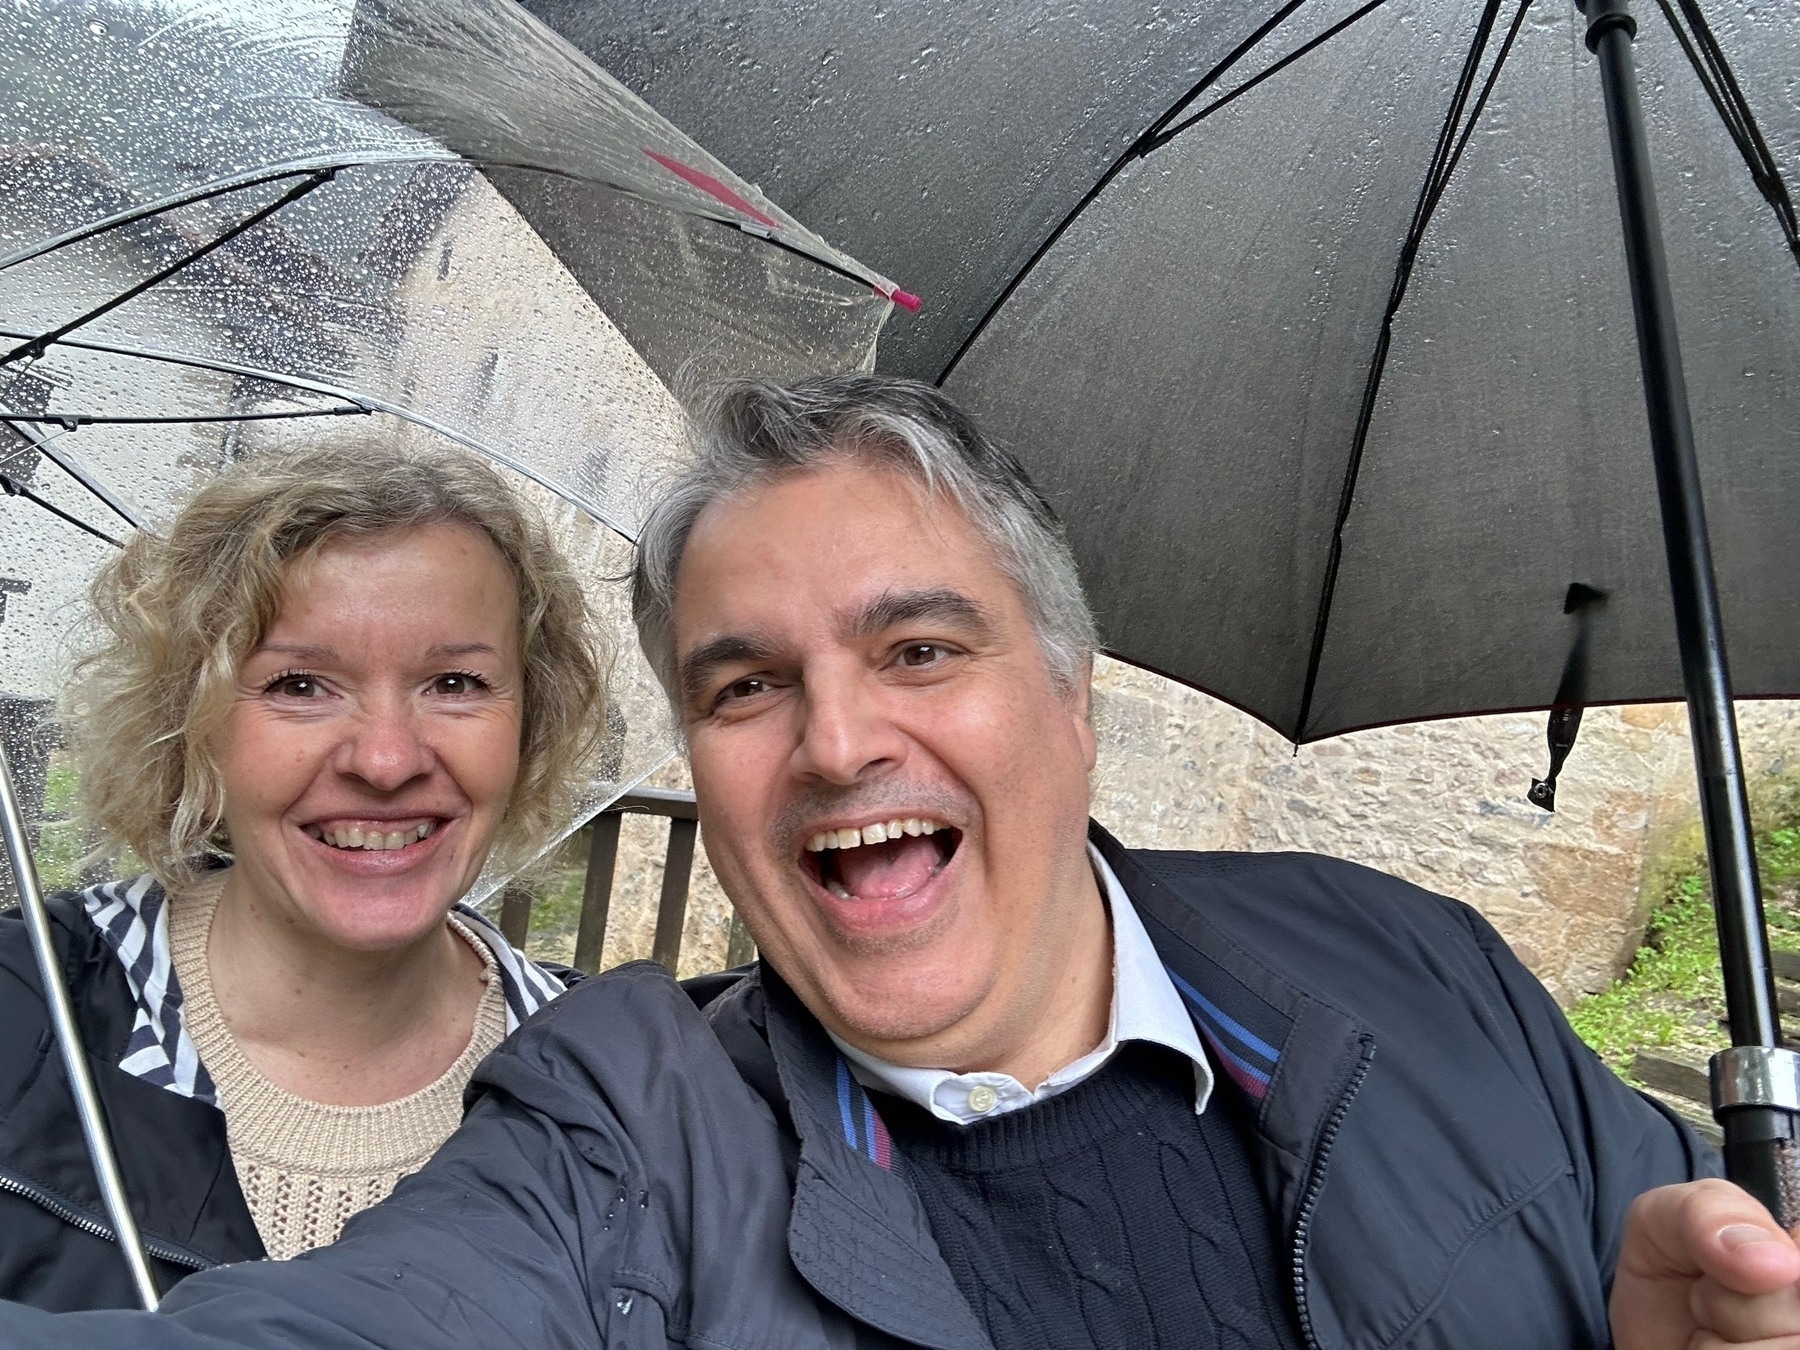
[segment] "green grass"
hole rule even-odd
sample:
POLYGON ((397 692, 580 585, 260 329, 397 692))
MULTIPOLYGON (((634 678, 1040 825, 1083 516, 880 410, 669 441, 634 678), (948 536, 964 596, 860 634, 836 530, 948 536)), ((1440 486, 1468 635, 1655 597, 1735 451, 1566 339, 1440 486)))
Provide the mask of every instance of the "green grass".
POLYGON ((80 862, 84 852, 82 832, 72 818, 77 808, 78 776, 70 766, 53 762, 47 773, 43 812, 46 819, 42 825, 34 853, 41 886, 49 893, 79 886, 81 871, 80 862))
MULTIPOLYGON (((1658 1049, 1703 1059, 1724 1045, 1724 1002, 1709 880, 1694 830, 1649 871, 1646 889, 1651 905, 1645 939, 1626 975, 1603 991, 1575 1004, 1567 1014, 1576 1032, 1616 1070, 1629 1079, 1632 1059, 1638 1050, 1658 1049)), ((1800 951, 1800 778, 1760 785, 1753 811, 1761 826, 1756 841, 1771 943, 1775 948, 1800 951)))

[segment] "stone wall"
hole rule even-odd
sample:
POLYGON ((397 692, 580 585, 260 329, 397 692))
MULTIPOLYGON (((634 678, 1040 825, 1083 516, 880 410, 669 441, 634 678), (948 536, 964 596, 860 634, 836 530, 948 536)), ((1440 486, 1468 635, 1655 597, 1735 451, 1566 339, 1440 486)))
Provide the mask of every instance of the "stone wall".
MULTIPOLYGON (((1648 857, 1695 816, 1695 789, 1683 707, 1665 704, 1590 710, 1559 781, 1557 813, 1547 814, 1524 800, 1531 779, 1547 767, 1542 713, 1415 724, 1353 734, 1295 749, 1275 733, 1227 705, 1153 675, 1103 659, 1096 673, 1095 723, 1102 750, 1094 779, 1095 815, 1128 844, 1141 847, 1317 851, 1369 864, 1468 902, 1485 914, 1558 997, 1567 1000, 1602 987, 1624 968, 1642 933, 1640 890, 1648 857)), ((660 821, 626 821, 606 964, 648 955, 661 873, 664 828, 660 821)), ((1800 766, 1800 702, 1748 702, 1738 709, 1747 762, 1753 776, 1800 766)), ((684 936, 682 973, 717 968, 725 954, 727 911, 715 879, 700 857, 684 936)), ((679 763, 658 778, 666 786, 686 783, 679 763)))

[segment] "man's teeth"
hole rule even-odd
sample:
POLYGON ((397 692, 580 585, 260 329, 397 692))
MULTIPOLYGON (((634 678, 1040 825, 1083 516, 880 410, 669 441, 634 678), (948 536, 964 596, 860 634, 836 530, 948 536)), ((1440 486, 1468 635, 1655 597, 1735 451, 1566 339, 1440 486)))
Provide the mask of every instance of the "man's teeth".
POLYGON ((928 835, 950 827, 938 821, 922 818, 899 818, 884 822, 877 822, 863 827, 829 830, 813 834, 806 843, 807 851, 816 853, 831 849, 855 848, 863 844, 878 844, 907 835, 911 836, 928 835))
POLYGON ((366 831, 360 826, 331 830, 309 826, 306 832, 313 837, 341 849, 359 849, 367 851, 393 851, 429 836, 435 829, 435 822, 428 822, 420 825, 399 830, 384 831, 373 829, 366 831))

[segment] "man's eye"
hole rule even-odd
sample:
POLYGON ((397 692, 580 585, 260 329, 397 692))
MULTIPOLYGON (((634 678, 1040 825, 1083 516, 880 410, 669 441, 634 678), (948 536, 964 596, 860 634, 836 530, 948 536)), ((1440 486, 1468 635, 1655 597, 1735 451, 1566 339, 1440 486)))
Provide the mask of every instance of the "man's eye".
POLYGON ((770 687, 766 681, 757 677, 746 677, 726 686, 719 695, 718 702, 722 703, 754 697, 764 692, 770 687))
POLYGON ((487 682, 480 677, 470 672, 447 672, 439 675, 431 684, 432 693, 445 696, 461 696, 471 694, 488 688, 487 682))
POLYGON ((940 662, 950 654, 950 649, 941 644, 933 643, 912 643, 901 648, 898 657, 899 665, 916 668, 928 666, 940 662))

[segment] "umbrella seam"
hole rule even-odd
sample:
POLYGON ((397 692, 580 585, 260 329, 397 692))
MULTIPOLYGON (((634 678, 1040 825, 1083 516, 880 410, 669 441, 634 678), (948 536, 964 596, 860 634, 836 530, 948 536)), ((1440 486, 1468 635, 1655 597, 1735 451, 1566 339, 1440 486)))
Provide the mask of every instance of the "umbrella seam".
POLYGON ((1505 39, 1472 107, 1468 98, 1492 36, 1501 0, 1490 0, 1483 11, 1435 146, 1409 228, 1396 261, 1395 276, 1372 357, 1349 453, 1322 581, 1300 705, 1294 725, 1296 745, 1306 740, 1342 556, 1343 537, 1354 502, 1360 468, 1392 340, 1393 322, 1405 296, 1421 242, 1442 194, 1495 84, 1532 0, 1521 0, 1505 39))
MULTIPOLYGON (((513 457, 455 429, 406 408, 338 386, 234 363, 113 343, 74 338, 61 340, 57 345, 133 357, 271 381, 310 392, 321 393, 366 405, 369 410, 395 416, 441 435, 520 474, 574 506, 635 546, 638 536, 582 494, 555 482, 513 457)), ((0 337, 19 338, 30 335, 0 326, 0 337)))

